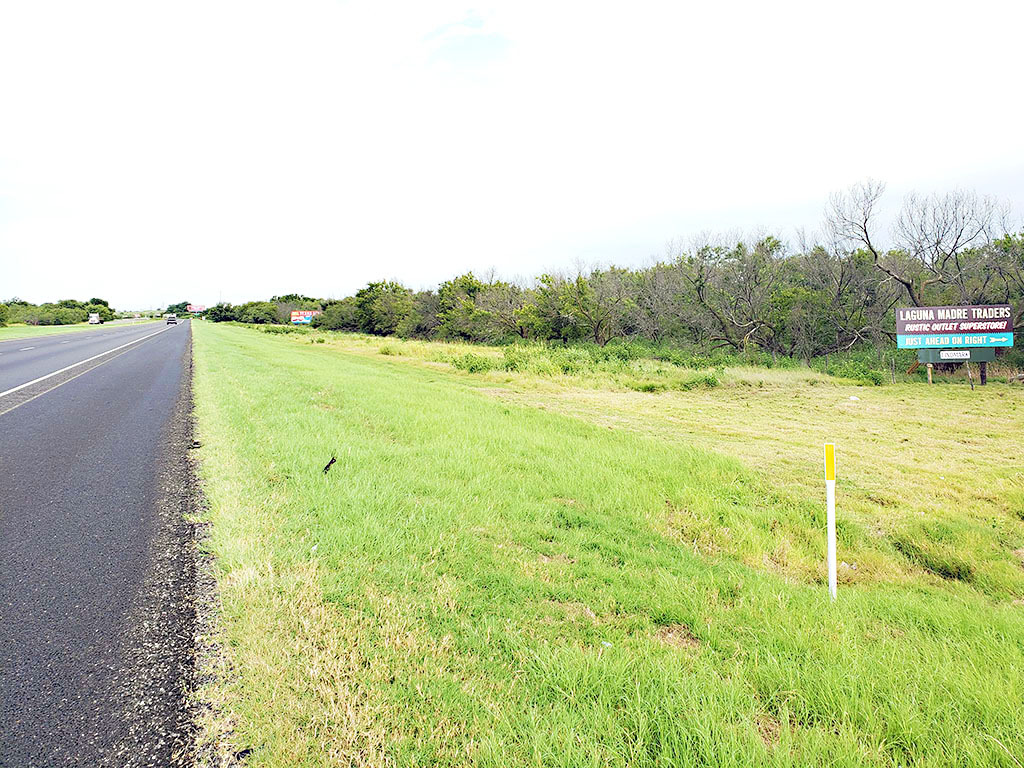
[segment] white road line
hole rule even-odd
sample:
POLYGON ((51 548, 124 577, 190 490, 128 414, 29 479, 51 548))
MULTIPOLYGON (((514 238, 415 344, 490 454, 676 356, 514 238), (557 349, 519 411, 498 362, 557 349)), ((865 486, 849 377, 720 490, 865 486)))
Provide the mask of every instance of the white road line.
POLYGON ((153 336, 168 330, 170 326, 168 326, 163 329, 139 338, 119 346, 70 365, 48 374, 2 392, 0 392, 0 398, 8 395, 62 373, 71 369, 127 347, 142 341, 153 336))
POLYGON ((19 349, 19 351, 26 351, 31 350, 35 348, 34 346, 32 346, 28 347, 19 349))
POLYGON ((70 343, 69 341, 61 341, 60 344, 65 344, 70 343))

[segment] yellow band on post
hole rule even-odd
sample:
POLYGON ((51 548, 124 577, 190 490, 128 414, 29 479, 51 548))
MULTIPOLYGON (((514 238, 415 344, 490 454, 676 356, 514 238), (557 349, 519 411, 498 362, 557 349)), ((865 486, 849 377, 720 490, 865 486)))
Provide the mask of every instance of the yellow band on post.
POLYGON ((835 480, 835 447, 833 443, 826 443, 824 446, 824 457, 825 479, 828 480, 835 480))

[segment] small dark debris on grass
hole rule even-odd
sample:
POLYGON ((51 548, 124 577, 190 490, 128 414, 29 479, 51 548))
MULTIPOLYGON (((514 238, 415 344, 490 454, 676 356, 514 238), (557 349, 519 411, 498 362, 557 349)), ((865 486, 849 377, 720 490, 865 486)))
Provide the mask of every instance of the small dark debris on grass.
POLYGON ((253 750, 250 748, 246 748, 239 751, 234 754, 234 759, 239 762, 243 761, 251 755, 253 750))
POLYGON ((336 461, 336 457, 332 456, 330 460, 323 469, 323 474, 327 474, 331 467, 336 461))

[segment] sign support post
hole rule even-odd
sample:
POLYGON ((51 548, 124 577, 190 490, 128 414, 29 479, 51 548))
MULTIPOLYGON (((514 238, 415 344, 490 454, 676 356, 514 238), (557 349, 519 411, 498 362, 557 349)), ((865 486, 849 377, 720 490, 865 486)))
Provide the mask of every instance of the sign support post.
POLYGON ((827 514, 827 543, 828 577, 829 592, 833 601, 837 598, 837 555, 836 532, 835 503, 835 447, 833 443, 825 443, 824 448, 824 463, 826 490, 827 514))

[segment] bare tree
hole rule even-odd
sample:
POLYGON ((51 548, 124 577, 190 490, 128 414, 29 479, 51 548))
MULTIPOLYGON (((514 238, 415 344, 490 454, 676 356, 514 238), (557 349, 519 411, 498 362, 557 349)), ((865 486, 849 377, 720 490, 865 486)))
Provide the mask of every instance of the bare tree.
POLYGON ((877 207, 885 189, 884 183, 868 179, 853 186, 845 193, 835 193, 831 197, 826 216, 826 226, 837 245, 852 245, 864 249, 871 255, 875 268, 897 283, 903 286, 913 305, 922 306, 920 292, 915 290, 912 274, 903 265, 897 264, 893 254, 887 252, 878 244, 880 240, 876 230, 877 207))
POLYGON ((946 194, 922 197, 912 193, 907 196, 894 228, 898 244, 903 251, 920 263, 927 275, 921 282, 920 295, 931 285, 938 284, 955 289, 961 304, 981 303, 986 300, 988 285, 995 273, 990 267, 987 246, 1006 229, 1004 225, 1008 212, 989 197, 980 197, 974 192, 957 190, 946 194))
POLYGON ((869 180, 853 186, 846 192, 833 195, 828 208, 826 223, 835 243, 841 247, 851 245, 869 252, 876 269, 904 288, 910 301, 917 306, 924 305, 929 288, 938 287, 953 290, 961 303, 979 303, 987 299, 990 282, 997 273, 987 261, 992 241, 1006 231, 1007 210, 991 198, 960 190, 941 195, 921 196, 912 193, 907 196, 893 227, 894 248, 887 250, 880 246, 880 238, 877 232, 877 207, 885 188, 883 183, 869 180))

